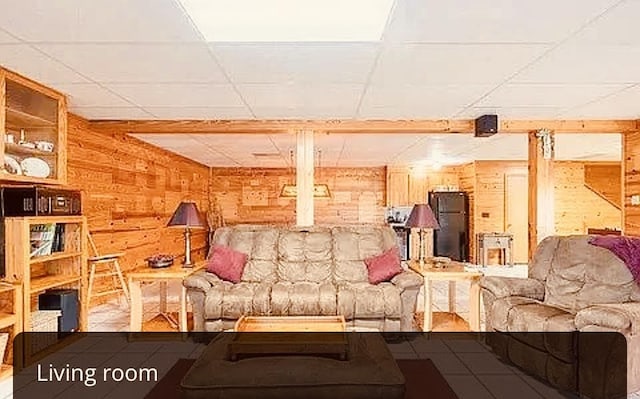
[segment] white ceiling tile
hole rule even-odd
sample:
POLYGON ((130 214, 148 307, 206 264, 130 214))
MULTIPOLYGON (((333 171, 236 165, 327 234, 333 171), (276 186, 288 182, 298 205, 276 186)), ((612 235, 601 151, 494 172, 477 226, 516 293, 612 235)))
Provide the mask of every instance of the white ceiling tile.
POLYGON ((333 106, 319 107, 319 106, 293 107, 251 107, 257 119, 286 119, 290 120, 299 119, 350 119, 355 117, 355 105, 347 107, 333 106))
POLYGON ((618 161, 622 160, 622 138, 620 134, 591 134, 587 135, 573 134, 555 134, 555 157, 559 160, 569 160, 592 159, 618 161))
POLYGON ((361 107, 358 117, 364 119, 388 119, 392 120, 403 119, 449 119, 459 111, 462 107, 443 104, 432 104, 426 104, 411 106, 379 107, 361 107))
POLYGON ((565 111, 560 116, 567 119, 640 119, 640 84, 633 87, 616 93, 588 104, 565 111))
POLYGON ((628 87, 628 85, 590 85, 578 84, 574 85, 544 84, 537 85, 507 84, 498 88, 473 105, 481 107, 572 107, 584 104, 621 90, 628 87))
POLYGON ((67 95, 70 107, 130 107, 136 105, 127 101, 121 97, 99 85, 94 83, 77 83, 73 84, 57 84, 56 89, 67 95))
POLYGON ((199 35, 175 1, 169 0, 58 0, 52 1, 30 0, 12 1, 10 6, 2 5, 2 13, 0 13, 0 26, 29 42, 182 42, 200 40, 199 35))
POLYGON ((446 1, 430 0, 398 0, 390 25, 385 35, 386 41, 423 42, 556 42, 562 40, 592 18, 600 14, 618 0, 564 0, 559 2, 554 0, 544 0, 519 2, 510 0, 450 0, 446 1))
POLYGON ((13 44, 0 45, 0 65, 44 84, 53 85, 61 83, 78 83, 87 82, 88 80, 68 67, 56 61, 39 51, 26 44, 13 45, 13 44))
POLYGON ((168 106, 164 107, 143 107, 146 111, 154 115, 159 119, 172 120, 170 119, 178 120, 183 119, 204 120, 251 119, 253 115, 244 107, 179 107, 168 106))
POLYGON ((231 85, 226 84, 192 83, 155 83, 153 84, 107 84, 106 86, 135 104, 142 107, 243 107, 242 101, 231 85))
POLYGON ((598 45, 623 44, 627 44, 640 45, 640 35, 637 34, 638 17, 640 14, 640 1, 636 0, 619 1, 618 4, 592 23, 587 26, 576 35, 575 41, 581 45, 594 44, 598 45))
POLYGON ((137 107, 71 107, 70 112, 90 120, 98 120, 102 119, 107 120, 117 120, 121 119, 144 120, 153 119, 154 116, 137 107))
POLYGON ((297 84, 244 84, 237 87, 243 97, 252 109, 255 107, 293 108, 318 107, 316 108, 331 107, 351 107, 354 112, 358 101, 365 87, 359 84, 315 84, 311 85, 297 84))
POLYGON ((372 82, 388 85, 455 85, 478 84, 499 84, 542 54, 550 46, 542 45, 489 44, 457 45, 429 44, 400 44, 385 47, 382 53, 372 76, 372 82))
POLYGON ((514 77, 512 83, 544 83, 577 84, 634 83, 640 83, 640 77, 637 66, 640 62, 640 46, 624 45, 599 45, 585 46, 577 45, 572 41, 558 47, 514 77))
POLYGON ((0 28, 0 44, 16 44, 21 43, 21 40, 5 31, 0 28))
POLYGON ((193 44, 188 45, 168 44, 42 44, 37 46, 43 51, 81 73, 96 81, 106 83, 139 83, 152 82, 156 83, 165 82, 175 83, 186 82, 225 82, 226 78, 209 53, 205 45, 193 44))
POLYGON ((368 43, 323 44, 298 44, 254 44, 216 45, 212 47, 223 68, 227 71, 232 81, 236 83, 274 83, 301 82, 364 83, 373 66, 377 50, 377 45, 368 43))
POLYGON ((561 113, 565 111, 565 108, 556 107, 536 106, 512 107, 506 107, 471 107, 463 110, 455 115, 455 118, 462 119, 474 119, 487 114, 493 114, 498 115, 499 119, 556 119, 561 113))

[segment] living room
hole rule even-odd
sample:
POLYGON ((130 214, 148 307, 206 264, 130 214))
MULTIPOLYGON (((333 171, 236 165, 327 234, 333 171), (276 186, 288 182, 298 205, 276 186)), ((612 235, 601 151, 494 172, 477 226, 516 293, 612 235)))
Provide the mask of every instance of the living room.
MULTIPOLYGON (((51 199, 80 195, 81 207, 48 214, 9 214, 7 194, 3 198, 4 229, 2 311, 9 314, 0 325, 10 340, 23 331, 46 331, 33 317, 49 317, 47 332, 59 328, 53 312, 42 307, 40 295, 61 288, 76 292, 78 307, 73 329, 84 331, 213 331, 234 329, 241 316, 341 316, 349 329, 381 331, 485 331, 501 329, 487 309, 494 276, 524 279, 536 274, 532 258, 542 240, 549 237, 608 235, 630 240, 640 235, 640 112, 640 76, 632 64, 640 49, 632 29, 636 0, 542 3, 536 5, 459 1, 447 5, 409 0, 379 1, 382 8, 354 3, 328 13, 329 6, 291 12, 306 23, 287 25, 284 8, 225 4, 218 9, 198 9, 198 1, 150 1, 55 3, 28 1, 4 6, 0 18, 0 150, 6 158, 0 178, 6 193, 36 186, 51 199), (339 234, 377 235, 376 241, 348 262, 358 262, 358 268, 342 274, 366 281, 366 260, 397 246, 401 263, 396 275, 413 274, 392 293, 384 286, 394 284, 391 276, 374 290, 342 294, 336 281, 329 310, 304 303, 306 294, 323 298, 322 283, 292 272, 289 280, 316 283, 310 290, 280 285, 255 264, 266 260, 249 248, 243 284, 269 283, 267 303, 281 294, 289 304, 259 308, 257 288, 237 293, 214 272, 204 277, 216 245, 238 250, 270 228, 283 240, 286 234, 331 234, 331 249, 324 258, 339 263, 339 234), (34 256, 26 250, 36 227, 65 224, 68 249, 34 256), (455 194, 463 197, 462 226, 454 234, 435 198, 455 194), (423 276, 424 264, 461 269, 458 285, 423 276), (171 278, 156 277, 150 266, 154 258, 173 261, 171 278), (201 288, 221 291, 219 318, 211 314, 212 298, 198 295, 201 288), (419 217, 416 205, 429 205, 429 212, 419 217), (244 238, 231 246, 233 233, 244 238)), ((287 274, 280 257, 295 255, 291 241, 262 241, 281 252, 271 253, 279 278, 287 274)), ((621 272, 626 301, 636 305, 632 266, 621 272)), ((12 346, 9 341, 1 374, 11 375, 12 346)), ((331 265, 332 278, 343 272, 331 265)))

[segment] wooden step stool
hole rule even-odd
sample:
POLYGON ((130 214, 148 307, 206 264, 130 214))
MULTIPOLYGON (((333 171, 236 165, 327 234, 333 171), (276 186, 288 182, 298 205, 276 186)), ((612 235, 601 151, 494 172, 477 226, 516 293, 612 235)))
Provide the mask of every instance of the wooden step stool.
POLYGON ((90 304, 92 297, 97 297, 114 294, 122 292, 124 295, 128 304, 130 304, 130 296, 129 291, 124 279, 119 262, 124 253, 118 253, 103 255, 99 255, 95 243, 89 234, 88 239, 95 256, 87 258, 90 268, 89 273, 88 296, 88 304, 90 304), (94 279, 103 277, 112 277, 113 288, 109 290, 92 293, 94 286, 94 279), (103 270, 99 271, 97 269, 104 266, 103 270))

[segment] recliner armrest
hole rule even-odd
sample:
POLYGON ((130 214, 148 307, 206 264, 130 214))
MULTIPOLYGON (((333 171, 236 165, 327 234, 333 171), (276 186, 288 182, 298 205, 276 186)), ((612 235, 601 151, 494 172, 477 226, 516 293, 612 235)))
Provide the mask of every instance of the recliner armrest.
POLYGON ((622 333, 629 333, 633 335, 640 334, 640 302, 629 302, 617 304, 603 304, 595 305, 582 309, 576 314, 575 321, 577 329, 581 330, 593 326, 602 327, 618 331, 622 333))
POLYGON ((529 278, 514 278, 491 276, 480 278, 480 287, 492 293, 496 298, 500 298, 512 296, 520 296, 542 301, 545 295, 545 287, 543 283, 538 280, 529 278))
POLYGON ((392 283, 402 290, 410 288, 414 288, 422 286, 423 282, 423 277, 416 273, 410 270, 405 270, 392 278, 390 283, 392 283))
POLYGON ((206 293, 212 286, 218 283, 222 283, 222 280, 214 274, 207 272, 203 270, 195 273, 187 277, 183 281, 183 285, 187 288, 194 289, 198 289, 206 293))

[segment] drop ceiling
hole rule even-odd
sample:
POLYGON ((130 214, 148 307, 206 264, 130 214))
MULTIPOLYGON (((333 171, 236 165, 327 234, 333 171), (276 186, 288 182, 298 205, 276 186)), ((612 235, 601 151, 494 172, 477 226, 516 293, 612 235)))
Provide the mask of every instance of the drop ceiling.
POLYGON ((89 119, 322 119, 329 118, 394 119, 473 118, 486 113, 496 113, 507 119, 640 118, 640 38, 636 28, 640 7, 640 0, 543 0, 535 1, 489 0, 397 0, 380 42, 261 43, 206 42, 176 0, 20 0, 0 0, 0 64, 69 94, 71 111, 89 119))
MULTIPOLYGON (((71 111, 88 119, 468 119, 492 112, 509 119, 640 119, 640 38, 636 29, 640 0, 547 0, 519 2, 508 0, 396 0, 380 42, 206 42, 176 0, 21 0, 0 0, 0 64, 68 94, 71 111)), ((319 135, 316 139, 323 166, 364 166, 416 163, 452 164, 485 159, 526 159, 526 137, 500 134, 488 139, 476 139, 468 135, 375 135, 319 135)), ((290 167, 289 150, 295 147, 295 137, 288 135, 140 135, 140 139, 211 166, 290 167)), ((558 159, 620 160, 620 141, 618 135, 558 136, 558 159)))
MULTIPOLYGON (((497 134, 488 138, 476 138, 469 134, 422 135, 418 134, 316 134, 314 138, 316 153, 316 167, 367 167, 389 165, 422 165, 432 168, 434 164, 447 165, 458 165, 477 160, 527 160, 527 136, 522 134, 497 134)), ((296 142, 294 134, 140 134, 133 136, 211 167, 291 167, 296 162, 291 157, 291 151, 295 150, 296 142)), ((556 134, 556 160, 621 161, 621 134, 556 134)))

